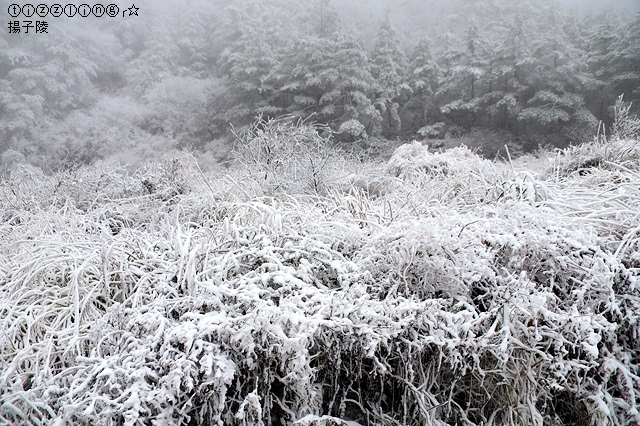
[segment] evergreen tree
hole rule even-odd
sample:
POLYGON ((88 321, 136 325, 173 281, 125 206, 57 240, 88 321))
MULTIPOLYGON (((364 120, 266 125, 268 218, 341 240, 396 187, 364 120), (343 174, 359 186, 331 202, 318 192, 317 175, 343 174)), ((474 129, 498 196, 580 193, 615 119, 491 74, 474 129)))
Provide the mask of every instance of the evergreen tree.
POLYGON ((493 30, 493 38, 487 44, 488 53, 487 58, 486 79, 487 91, 484 97, 484 109, 486 124, 490 127, 497 127, 505 129, 513 129, 512 123, 520 109, 520 105, 518 99, 521 95, 524 87, 518 80, 518 64, 522 63, 525 41, 525 24, 520 15, 509 15, 504 18, 492 23, 493 30))
POLYGON ((310 28, 312 28, 314 34, 320 37, 327 37, 339 30, 339 19, 337 11, 331 4, 331 0, 313 0, 308 15, 308 21, 310 28))
POLYGON ((370 66, 369 59, 356 35, 336 32, 326 37, 311 35, 290 42, 280 60, 266 77, 263 82, 274 89, 268 100, 269 105, 278 111, 290 113, 305 118, 313 115, 317 121, 328 124, 335 130, 342 133, 342 139, 353 140, 379 134, 381 118, 373 104, 375 85, 375 81, 369 70, 370 66))
POLYGON ((610 89, 614 96, 625 94, 626 100, 635 101, 634 111, 640 111, 640 68, 640 13, 636 15, 635 20, 624 28, 621 36, 611 47, 610 53, 608 54, 607 71, 611 73, 610 85, 610 89))
POLYGON ((620 26, 612 12, 603 12, 594 18, 586 21, 589 32, 585 37, 583 48, 587 54, 587 61, 589 72, 598 88, 588 99, 591 106, 591 110, 595 112, 599 118, 604 119, 607 117, 607 108, 614 102, 614 94, 610 82, 614 80, 615 69, 608 64, 612 60, 611 53, 612 47, 620 44, 622 36, 618 30, 620 26))
POLYGON ((402 114, 404 127, 407 133, 414 134, 421 128, 434 123, 438 116, 435 97, 441 77, 441 70, 431 55, 430 42, 426 39, 421 39, 414 47, 411 60, 409 82, 412 91, 410 96, 403 108, 402 114))
POLYGON ((471 23, 467 28, 462 41, 463 46, 456 58, 456 62, 451 68, 442 85, 440 92, 443 96, 446 103, 441 108, 442 113, 450 119, 467 127, 475 125, 479 114, 482 110, 482 100, 480 96, 480 85, 486 74, 487 62, 486 57, 487 49, 485 40, 481 37, 477 25, 471 23))
POLYGON ((45 125, 51 120, 60 119, 73 110, 92 106, 98 95, 98 91, 94 83, 98 74, 98 63, 111 53, 117 54, 108 50, 101 50, 98 44, 103 39, 92 40, 82 36, 89 34, 84 27, 73 27, 66 32, 63 26, 57 27, 48 36, 40 37, 6 35, 7 39, 0 39, 0 43, 7 47, 0 50, 0 94, 0 130, 8 147, 21 148, 15 144, 24 145, 24 138, 29 138, 36 127, 45 125))
POLYGON ((380 134, 382 118, 379 112, 375 107, 373 102, 375 94, 375 80, 370 71, 369 58, 356 33, 338 34, 335 43, 335 48, 332 60, 338 77, 335 87, 339 94, 337 99, 330 101, 336 108, 339 125, 338 132, 348 139, 366 138, 380 134))
POLYGON ((371 56, 372 68, 372 76, 375 80, 375 92, 376 100, 375 105, 382 118, 382 134, 388 138, 399 134, 402 126, 399 110, 401 103, 404 103, 412 91, 406 79, 407 59, 399 42, 398 37, 387 18, 381 22, 371 56))
POLYGON ((568 141, 579 142, 595 131, 598 121, 587 109, 582 95, 586 90, 583 83, 588 83, 587 64, 582 60, 585 56, 577 44, 573 44, 568 36, 566 22, 572 22, 555 7, 549 7, 540 15, 535 33, 537 37, 531 40, 525 67, 519 70, 521 84, 526 87, 519 101, 526 106, 517 116, 520 124, 519 133, 526 135, 532 134, 536 137, 544 137, 546 141, 558 145, 565 145, 568 141))
POLYGON ((258 10, 241 7, 235 3, 224 9, 224 16, 223 21, 229 32, 237 34, 237 38, 221 53, 219 64, 221 72, 228 80, 229 87, 233 93, 235 106, 225 113, 225 121, 237 124, 247 124, 252 121, 256 115, 265 114, 270 117, 281 114, 282 110, 269 104, 268 100, 272 93, 271 87, 264 84, 266 78, 278 63, 276 48, 280 40, 274 38, 269 29, 269 15, 258 10), (249 14, 247 10, 252 10, 255 14, 249 14))
POLYGON ((285 112, 304 118, 315 115, 321 120, 330 120, 334 118, 334 110, 329 107, 322 105, 332 96, 338 76, 332 58, 334 44, 331 38, 321 37, 311 34, 289 42, 284 50, 280 60, 266 77, 265 82, 275 89, 268 103, 285 112))
POLYGON ((127 74, 127 82, 137 95, 142 96, 156 83, 177 73, 180 50, 176 43, 175 34, 172 33, 172 28, 171 21, 167 15, 160 15, 152 22, 156 25, 149 23, 144 36, 144 46, 141 54, 133 60, 133 65, 127 74))

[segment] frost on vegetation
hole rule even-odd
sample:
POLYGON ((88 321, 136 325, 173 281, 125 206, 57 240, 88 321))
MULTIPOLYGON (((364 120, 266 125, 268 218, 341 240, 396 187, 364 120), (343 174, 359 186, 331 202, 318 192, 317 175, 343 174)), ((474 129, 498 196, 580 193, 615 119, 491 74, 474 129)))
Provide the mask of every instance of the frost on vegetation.
POLYGON ((347 135, 353 138, 366 138, 367 137, 365 126, 357 120, 353 119, 348 120, 341 124, 337 133, 347 135))
MULTIPOLYGON (((68 169, 48 176, 29 168, 15 167, 0 183, 0 423, 14 424, 337 425, 571 425, 575 424, 624 425, 640 423, 640 347, 640 230, 637 219, 640 203, 638 168, 621 162, 594 166, 589 175, 522 169, 517 159, 510 164, 486 162, 464 148, 433 155, 418 143, 401 147, 376 179, 388 186, 384 191, 363 190, 356 182, 375 178, 351 171, 346 179, 324 179, 325 193, 297 185, 291 193, 273 190, 273 181, 256 179, 258 163, 224 176, 204 175, 190 156, 182 154, 147 166, 134 174, 104 167, 68 169)), ((293 144, 306 141, 285 123, 277 130, 293 144)), ((581 146, 596 153, 618 145, 581 146)), ((567 150, 560 154, 569 163, 579 151, 567 150)))
POLYGON ((599 128, 598 134, 593 142, 570 147, 558 153, 556 160, 553 164, 553 172, 559 177, 565 177, 575 174, 584 176, 600 169, 612 171, 624 170, 636 172, 640 171, 640 118, 630 114, 631 104, 625 104, 621 95, 614 106, 614 122, 611 134, 608 138, 604 127, 599 128))
POLYGON ((613 135, 617 140, 640 139, 640 117, 631 115, 631 104, 626 104, 623 100, 623 94, 617 100, 614 106, 614 122, 612 130, 613 135))
POLYGON ((20 152, 13 149, 6 149, 0 156, 0 166, 3 169, 7 169, 17 164, 21 164, 26 162, 25 156, 20 152))
POLYGON ((385 171, 389 174, 399 178, 405 182, 405 188, 414 187, 417 193, 428 193, 429 200, 437 199, 443 202, 469 205, 514 199, 534 204, 551 197, 551 192, 544 183, 527 170, 517 172, 506 165, 485 160, 464 146, 437 153, 429 152, 429 148, 417 141, 399 147, 388 162, 385 171))
POLYGON ((630 116, 628 108, 619 97, 615 107, 616 117, 613 134, 607 138, 603 130, 592 142, 567 148, 550 157, 550 166, 546 173, 546 179, 563 196, 547 203, 558 211, 578 222, 592 224, 600 235, 607 241, 607 246, 619 256, 631 249, 638 240, 639 234, 638 222, 640 207, 640 143, 638 131, 638 119, 630 116), (636 138, 623 138, 623 136, 636 138))
POLYGON ((419 129, 416 133, 420 136, 424 138, 434 139, 438 138, 439 139, 443 139, 445 135, 446 126, 444 122, 439 122, 432 125, 425 126, 419 129))
POLYGON ((288 116, 267 120, 260 118, 244 133, 236 135, 236 157, 250 177, 266 190, 265 195, 280 192, 295 194, 303 193, 326 194, 329 181, 344 161, 333 146, 330 140, 331 131, 328 127, 288 116))

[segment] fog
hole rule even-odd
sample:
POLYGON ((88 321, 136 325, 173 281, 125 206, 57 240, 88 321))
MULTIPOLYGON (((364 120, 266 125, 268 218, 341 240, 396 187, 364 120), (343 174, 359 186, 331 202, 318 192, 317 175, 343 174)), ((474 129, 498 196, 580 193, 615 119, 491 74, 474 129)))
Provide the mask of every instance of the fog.
POLYGON ((637 13, 640 9, 640 1, 636 0, 563 0, 559 3, 565 7, 574 8, 579 11, 584 12, 598 12, 604 10, 618 11, 622 13, 637 13))
POLYGON ((99 159, 132 164, 178 149, 192 149, 212 164, 226 164, 235 137, 231 129, 244 130, 259 116, 274 117, 288 114, 328 125, 337 143, 387 157, 397 143, 418 139, 435 146, 449 147, 464 143, 479 147, 489 158, 507 143, 516 152, 528 152, 544 145, 563 147, 590 139, 600 123, 612 125, 612 103, 622 94, 627 102, 640 100, 637 1, 595 1, 431 0, 376 1, 372 0, 244 1, 179 0, 159 2, 141 1, 131 5, 120 3, 117 17, 38 17, 38 29, 26 16, 11 17, 3 5, 0 45, 0 151, 6 164, 22 160, 52 170, 71 162, 90 163, 99 159))

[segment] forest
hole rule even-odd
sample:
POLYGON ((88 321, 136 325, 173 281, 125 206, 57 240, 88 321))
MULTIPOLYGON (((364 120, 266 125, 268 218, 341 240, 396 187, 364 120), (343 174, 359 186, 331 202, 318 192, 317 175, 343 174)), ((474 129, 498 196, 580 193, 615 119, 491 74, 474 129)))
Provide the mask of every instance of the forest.
POLYGON ((48 33, 0 33, 0 425, 197 426, 224 425, 261 426, 628 426, 640 424, 640 93, 640 5, 622 0, 605 8, 598 1, 412 0, 385 2, 368 0, 244 1, 166 0, 135 3, 139 16, 49 19, 48 33))
MULTIPOLYGON (((48 34, 0 34, 0 153, 5 164, 23 160, 52 171, 66 164, 111 158, 118 164, 184 148, 195 150, 212 165, 227 161, 234 139, 232 129, 241 132, 258 117, 273 118, 287 114, 327 125, 336 142, 388 158, 398 141, 429 140, 430 145, 451 147, 465 143, 491 159, 506 144, 514 155, 544 147, 564 147, 590 139, 597 132, 599 123, 612 125, 614 99, 623 94, 636 112, 640 95, 640 19, 621 8, 575 9, 550 1, 471 0, 406 0, 387 4, 361 0, 350 0, 334 4, 329 0, 289 1, 218 1, 179 0, 141 3, 139 15, 123 18, 50 18, 48 34)), ((8 14, 2 13, 2 27, 7 28, 8 14)))

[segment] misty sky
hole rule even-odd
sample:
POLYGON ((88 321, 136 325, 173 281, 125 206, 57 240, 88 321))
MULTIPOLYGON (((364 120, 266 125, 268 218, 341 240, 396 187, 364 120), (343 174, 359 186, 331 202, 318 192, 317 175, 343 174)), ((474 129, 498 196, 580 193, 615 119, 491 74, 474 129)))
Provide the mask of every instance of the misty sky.
POLYGON ((640 10, 640 0, 562 0, 561 3, 571 6, 577 7, 581 9, 597 9, 605 7, 615 8, 626 9, 640 10))
POLYGON ((607 8, 618 8, 624 10, 630 10, 634 12, 640 11, 640 0, 561 0, 561 3, 571 7, 575 7, 582 11, 583 10, 589 10, 607 8))

